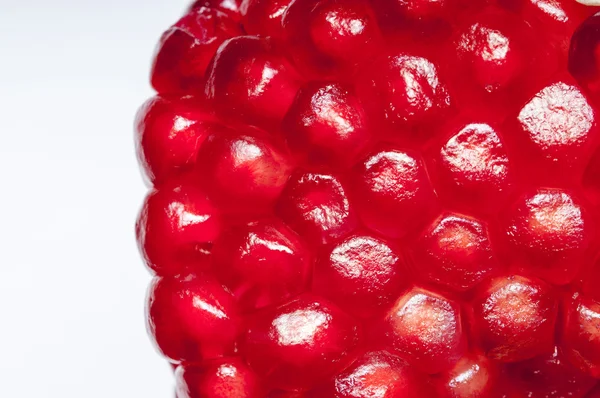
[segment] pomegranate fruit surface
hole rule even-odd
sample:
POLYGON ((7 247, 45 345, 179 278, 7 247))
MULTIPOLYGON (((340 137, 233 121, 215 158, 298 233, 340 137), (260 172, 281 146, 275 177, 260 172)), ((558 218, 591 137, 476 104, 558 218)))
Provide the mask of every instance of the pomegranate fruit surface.
POLYGON ((159 38, 150 81, 156 93, 137 113, 135 144, 144 179, 150 187, 136 223, 137 244, 153 277, 147 300, 147 327, 152 340, 173 368, 177 398, 600 398, 600 13, 594 7, 566 0, 198 0, 159 38))

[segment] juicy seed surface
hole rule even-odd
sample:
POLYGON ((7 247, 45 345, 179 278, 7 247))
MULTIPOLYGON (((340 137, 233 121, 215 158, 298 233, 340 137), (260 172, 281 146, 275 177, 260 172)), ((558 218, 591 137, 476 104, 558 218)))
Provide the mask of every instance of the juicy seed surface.
POLYGON ((336 176, 325 174, 306 173, 291 177, 276 207, 276 214, 282 218, 286 223, 312 243, 317 245, 330 243, 350 233, 357 225, 356 215, 347 196, 346 190, 340 181, 336 176))
POLYGON ((402 238, 418 230, 432 215, 436 208, 436 196, 428 177, 424 162, 413 151, 385 150, 374 154, 356 166, 351 177, 353 184, 353 192, 360 216, 364 224, 375 231, 391 238, 402 238))
POLYGON ((475 219, 456 214, 446 214, 432 224, 430 228, 417 242, 415 252, 415 262, 416 272, 422 274, 424 279, 447 287, 457 291, 466 291, 476 286, 479 282, 500 271, 500 264, 494 254, 489 238, 486 225, 475 219))
POLYGON ((321 260, 317 262, 314 269, 313 288, 315 292, 329 298, 350 313, 362 318, 372 318, 378 315, 390 305, 408 283, 409 278, 397 251, 385 241, 368 235, 355 235, 344 240, 321 260))
POLYGON ((232 291, 239 301, 241 308, 249 311, 277 303, 305 290, 309 279, 311 259, 311 254, 307 247, 295 233, 278 219, 256 221, 231 229, 220 236, 215 243, 213 251, 214 271, 219 280, 232 291))
POLYGON ((600 18, 599 9, 567 0, 195 0, 158 41, 149 79, 157 94, 142 105, 135 119, 135 152, 149 188, 134 228, 141 255, 153 277, 147 298, 147 327, 152 341, 174 370, 178 398, 600 398, 600 18))
POLYGON ((543 283, 518 276, 498 277, 485 285, 476 294, 473 304, 475 325, 482 345, 488 357, 503 362, 513 362, 525 360, 550 350, 554 347, 554 330, 559 302, 551 288, 543 283))
POLYGON ((563 335, 563 346, 567 356, 581 369, 596 378, 600 378, 600 302, 576 296, 574 297, 565 304, 564 326, 563 335))
POLYGON ((210 279, 192 275, 183 277, 171 278, 155 278, 149 292, 147 309, 148 317, 148 329, 162 353, 173 363, 201 363, 206 359, 218 358, 233 352, 239 330, 240 320, 234 298, 223 286, 210 279))
POLYGON ((308 393, 308 398, 324 398, 328 397, 345 398, 404 398, 419 396, 427 391, 424 378, 410 368, 408 364, 400 358, 385 351, 368 352, 357 358, 355 362, 347 369, 324 385, 308 393))
POLYGON ((527 273, 531 273, 554 284, 565 284, 570 282, 577 276, 580 269, 589 254, 588 249, 593 233, 586 210, 581 203, 568 192, 557 189, 540 189, 535 192, 526 195, 518 200, 506 214, 508 222, 505 232, 507 239, 509 255, 515 264, 527 273))
POLYGON ((343 369, 350 359, 350 355, 360 346, 361 338, 358 323, 336 307, 321 299, 310 295, 303 295, 279 307, 265 310, 250 317, 242 343, 248 363, 267 379, 271 387, 288 390, 299 389, 314 385, 322 378, 333 375, 337 370, 343 369))
POLYGON ((472 354, 472 355, 461 358, 451 370, 443 373, 434 379, 434 383, 437 389, 436 391, 440 397, 459 398, 489 398, 496 397, 495 393, 498 389, 500 369, 498 365, 483 355, 479 354, 472 354))
POLYGON ((399 298, 384 318, 385 337, 393 349, 410 360, 413 365, 423 372, 433 374, 446 370, 456 363, 466 349, 465 335, 462 324, 461 310, 459 304, 429 291, 418 288, 414 288, 399 298))

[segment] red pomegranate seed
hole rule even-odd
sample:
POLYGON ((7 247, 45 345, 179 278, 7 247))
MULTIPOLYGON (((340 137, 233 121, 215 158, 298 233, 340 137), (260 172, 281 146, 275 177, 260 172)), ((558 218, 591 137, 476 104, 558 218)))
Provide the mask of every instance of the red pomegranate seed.
POLYGON ((309 0, 296 0, 291 3, 284 16, 282 23, 287 42, 292 46, 292 58, 300 70, 319 76, 335 76, 340 73, 352 75, 356 71, 356 67, 379 49, 381 38, 374 14, 368 2, 363 0, 323 0, 316 2, 309 0))
POLYGON ((508 254, 517 267, 528 273, 534 274, 554 284, 565 284, 572 281, 585 261, 589 245, 593 238, 591 228, 591 220, 578 198, 574 198, 570 193, 556 189, 541 189, 534 192, 528 193, 516 201, 505 214, 505 232, 508 244, 508 254))
POLYGON ((380 239, 367 235, 358 234, 350 237, 342 241, 316 264, 313 277, 313 291, 328 298, 350 313, 363 318, 371 318, 380 314, 384 310, 389 307, 407 284, 407 272, 398 253, 389 243, 380 239))
POLYGON ((551 287, 540 281, 532 280, 518 276, 498 277, 480 287, 473 301, 475 328, 487 356, 492 359, 503 362, 515 362, 525 360, 552 350, 554 346, 554 330, 558 306, 558 300, 551 287))
POLYGON ((291 105, 300 84, 296 73, 291 66, 282 56, 277 53, 269 40, 248 36, 240 36, 227 41, 219 48, 208 69, 205 93, 214 106, 217 113, 221 117, 260 126, 272 127, 280 122, 291 105))
POLYGON ((395 130, 394 135, 398 135, 401 139, 408 140, 406 128, 417 125, 438 120, 450 104, 450 97, 438 74, 438 69, 432 62, 425 58, 409 54, 396 53, 378 58, 357 76, 357 86, 361 97, 369 112, 375 119, 386 127, 395 130))
POLYGON ((465 335, 462 325, 461 309, 458 303, 430 291, 418 288, 414 288, 400 297, 384 318, 384 327, 386 338, 397 353, 404 357, 419 370, 426 373, 433 374, 449 369, 460 359, 465 349, 465 335))
POLYGON ((435 166, 434 171, 437 177, 436 186, 444 200, 450 203, 455 207, 468 212, 480 212, 486 214, 490 214, 502 207, 514 184, 513 166, 509 159, 506 147, 499 133, 497 128, 487 123, 457 122, 448 127, 449 138, 442 145, 439 153, 435 155, 435 166))
MULTIPOLYGON (((574 172, 583 167, 581 161, 589 159, 591 146, 597 142, 599 133, 595 123, 595 112, 583 94, 576 86, 560 81, 547 86, 534 96, 520 111, 518 119, 522 131, 520 143, 526 148, 527 164, 523 167, 531 167, 533 174, 539 174, 556 173, 561 174, 568 173, 567 178, 574 172)), ((557 178, 554 174, 550 178, 557 178)))
POLYGON ((425 280, 444 286, 453 290, 460 291, 471 289, 490 276, 498 273, 501 269, 500 264, 493 251, 490 243, 486 225, 475 219, 460 215, 452 214, 446 214, 434 222, 422 237, 418 240, 414 250, 415 271, 423 276, 425 280))
POLYGON ((136 131, 135 140, 139 162, 146 176, 151 183, 158 184, 191 169, 195 162, 197 153, 204 140, 216 126, 209 111, 205 109, 202 103, 191 98, 174 99, 157 96, 147 101, 139 110, 135 121, 136 131))
POLYGON ((233 228, 222 234, 215 243, 213 252, 214 272, 222 283, 230 289, 239 300, 241 309, 251 310, 278 303, 305 290, 309 281, 311 254, 299 237, 279 220, 260 220, 233 228))
POLYGON ((283 220, 308 241, 318 245, 328 243, 345 236, 355 228, 357 223, 356 217, 348 199, 346 190, 340 181, 334 175, 308 173, 304 173, 292 177, 281 196, 276 208, 276 212, 283 220))
POLYGON ((473 17, 473 21, 462 27, 455 44, 458 58, 461 63, 460 73, 463 79, 469 76, 474 78, 480 89, 491 92, 504 88, 515 82, 524 71, 530 55, 519 41, 518 37, 526 37, 527 31, 518 17, 504 11, 494 8, 490 8, 473 17))
POLYGON ((234 351, 240 320, 233 296, 219 284, 203 276, 188 275, 174 278, 154 278, 149 294, 147 310, 148 314, 148 329, 160 351, 174 363, 200 363, 204 360, 221 357, 234 351))
POLYGON ((163 34, 158 45, 152 70, 151 78, 153 87, 161 94, 196 94, 202 91, 205 80, 204 73, 210 61, 220 44, 226 40, 242 33, 240 27, 226 14, 215 9, 201 7, 192 10, 173 26, 163 34))
POLYGON ((263 396, 259 379, 240 358, 234 357, 210 361, 202 366, 190 366, 182 365, 177 368, 175 375, 177 382, 177 398, 262 398, 263 396))
POLYGON ((600 378, 600 302, 576 295, 565 304, 564 324, 563 329, 562 346, 566 354, 571 361, 581 369, 596 378, 600 378))
POLYGON ((239 132, 222 128, 208 136, 198 152, 196 164, 197 175, 201 185, 206 187, 209 195, 215 203, 229 211, 238 212, 250 211, 259 212, 270 205, 279 196, 287 181, 293 164, 285 151, 280 149, 273 141, 257 132, 250 134, 240 134, 239 132))
POLYGON ((409 234, 417 232, 430 218, 436 207, 436 197, 432 187, 422 159, 413 151, 387 150, 373 154, 355 168, 352 175, 354 197, 359 215, 366 226, 378 232, 391 238, 402 238, 409 234))
POLYGON ((243 25, 245 30, 248 34, 266 37, 270 37, 274 39, 281 39, 283 35, 282 22, 283 16, 292 0, 243 0, 241 6, 240 10, 243 17, 243 25))
POLYGON ((141 255, 153 276, 147 310, 149 333, 176 373, 179 398, 600 398, 600 128, 597 120, 600 107, 600 12, 583 0, 196 0, 160 40, 150 78, 157 93, 137 112, 135 142, 138 159, 150 189, 135 226, 141 255))
POLYGON ((283 132, 292 151, 300 155, 301 159, 317 165, 323 165, 343 167, 353 164, 370 139, 366 118, 362 106, 357 98, 348 87, 338 84, 325 84, 313 82, 300 90, 284 121, 283 132))
POLYGON ((464 357, 458 361, 454 368, 435 377, 433 382, 439 397, 458 398, 497 398, 500 370, 498 365, 483 355, 473 354, 464 357))
POLYGON ((404 398, 421 396, 426 392, 425 379, 417 373, 405 362, 400 358, 385 351, 366 352, 361 356, 346 370, 322 386, 308 393, 306 398, 326 398, 330 397, 343 398, 404 398))
POLYGON ((259 312, 250 318, 244 338, 243 349, 249 364, 268 380, 272 387, 288 390, 303 388, 310 386, 344 368, 352 353, 358 347, 360 340, 358 324, 341 310, 317 297, 309 295, 303 295, 280 306, 259 312))
POLYGON ((141 209, 136 226, 138 245, 147 265, 155 272, 161 275, 176 275, 187 269, 193 270, 203 266, 207 263, 212 244, 221 231, 221 222, 218 210, 211 203, 204 192, 187 180, 175 181, 149 193, 141 209))

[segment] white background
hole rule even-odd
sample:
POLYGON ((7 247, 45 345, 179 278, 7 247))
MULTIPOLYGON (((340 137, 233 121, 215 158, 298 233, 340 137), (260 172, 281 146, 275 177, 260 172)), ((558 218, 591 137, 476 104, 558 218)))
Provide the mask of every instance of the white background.
POLYGON ((132 138, 132 120, 137 107, 152 94, 147 80, 153 48, 162 31, 177 19, 188 3, 184 0, 0 0, 0 398, 116 398, 173 398, 171 371, 154 350, 146 336, 144 320, 144 295, 150 277, 139 259, 133 235, 134 220, 145 191, 135 161, 132 138))

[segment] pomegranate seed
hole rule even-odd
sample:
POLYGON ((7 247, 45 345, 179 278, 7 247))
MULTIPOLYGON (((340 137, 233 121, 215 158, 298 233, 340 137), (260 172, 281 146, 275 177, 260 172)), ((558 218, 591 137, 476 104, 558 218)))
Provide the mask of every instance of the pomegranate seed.
POLYGON ((313 277, 313 290, 330 299, 349 312, 359 317, 367 318, 374 317, 391 305, 407 282, 407 273, 404 269, 399 255, 389 243, 368 235, 355 235, 346 239, 340 243, 316 265, 313 277))
POLYGON ((497 398, 496 394, 498 389, 498 381, 500 370, 497 364, 486 357, 482 355, 473 354, 462 358, 457 363, 451 370, 440 375, 434 378, 434 383, 437 389, 438 396, 442 397, 457 398, 497 398))
POLYGON ((514 184, 512 176, 512 164, 509 160, 508 154, 502 139, 496 128, 486 123, 472 123, 460 123, 456 126, 449 127, 450 138, 443 144, 439 153, 435 155, 435 166, 434 171, 437 175, 437 186, 444 200, 456 207, 469 212, 475 211, 487 214, 492 213, 502 207, 514 184))
POLYGON ((598 47, 600 43, 600 37, 598 33, 600 30, 600 15, 596 14, 584 22, 573 35, 570 43, 568 68, 573 77, 579 82, 596 101, 600 92, 600 81, 598 51, 598 47))
POLYGON ((380 57, 359 74, 357 85, 359 93, 369 112, 383 125, 396 131, 393 135, 399 135, 406 140, 407 128, 427 122, 437 120, 449 106, 450 98, 444 84, 440 80, 437 67, 430 61, 422 57, 401 53, 380 57))
POLYGON ((465 349, 465 334, 462 327, 461 310, 458 303, 432 292, 418 288, 414 288, 400 297, 387 314, 384 319, 386 338, 397 353, 406 358, 413 365, 423 372, 433 374, 449 369, 459 360, 465 349))
POLYGON ((388 150, 373 154, 355 168, 353 176, 354 187, 353 191, 357 205, 358 212, 364 224, 370 228, 391 238, 400 238, 417 231, 424 225, 433 214, 436 207, 436 198, 422 160, 415 153, 396 150, 388 150))
POLYGON ((558 305, 557 297, 550 287, 542 282, 533 280, 518 276, 497 278, 480 287, 473 301, 475 327, 488 357, 503 362, 514 362, 528 359, 552 350, 554 346, 554 330, 558 305))
POLYGON ((565 304, 564 326, 562 344, 566 354, 579 368, 596 378, 600 378, 600 302, 576 295, 565 304))
POLYGON ((527 155, 530 162, 536 162, 532 170, 544 173, 550 172, 555 173, 573 172, 572 168, 581 168, 581 160, 589 158, 590 144, 598 140, 598 131, 594 124, 595 112, 579 89, 575 86, 562 82, 558 82, 544 88, 529 101, 521 110, 518 119, 523 131, 522 142, 528 149, 527 155))
POLYGON ((286 117, 283 126, 283 131, 290 147, 294 152, 301 155, 301 160, 305 159, 315 164, 321 164, 347 166, 353 164, 358 156, 368 143, 370 139, 363 109, 359 101, 349 89, 339 84, 330 84, 312 83, 301 89, 286 117))
POLYGON ((221 43, 230 38, 241 34, 241 29, 226 13, 209 8, 202 7, 192 10, 173 26, 163 34, 158 45, 151 77, 153 87, 161 94, 194 94, 201 91, 205 81, 204 73, 212 57, 221 43))
POLYGON ((241 7, 240 0, 197 0, 190 6, 190 10, 197 9, 202 7, 215 8, 221 11, 229 13, 232 18, 237 21, 239 18, 240 9, 241 7))
POLYGON ((219 129, 206 138, 197 155, 196 168, 200 183, 208 189, 209 196, 229 211, 243 212, 251 210, 257 212, 271 204, 281 193, 288 179, 292 166, 286 152, 279 150, 273 141, 257 133, 244 135, 232 130, 219 129))
POLYGON ((233 296, 219 284, 203 277, 192 275, 182 277, 170 278, 154 278, 149 294, 147 310, 148 314, 148 328, 161 352, 174 363, 200 363, 206 359, 217 358, 233 352, 239 328, 240 319, 236 312, 236 306, 233 296))
POLYGON ((342 184, 335 176, 324 174, 304 173, 292 177, 284 191, 277 206, 276 210, 280 217, 297 232, 310 242, 318 245, 328 243, 345 236, 357 226, 356 217, 347 197, 346 191, 342 184))
POLYGON ((292 57, 299 68, 309 74, 313 73, 319 76, 334 76, 339 73, 351 74, 356 71, 356 67, 379 49, 381 38, 374 14, 367 1, 361 0, 321 0, 316 3, 309 0, 296 0, 291 3, 284 16, 282 24, 287 40, 292 47, 292 57))
POLYGON ((243 0, 241 6, 241 12, 243 16, 243 26, 248 34, 265 37, 270 37, 274 39, 281 39, 283 35, 282 22, 283 16, 292 0, 243 0))
POLYGON ((140 109, 136 117, 136 144, 139 161, 147 178, 151 183, 158 184, 191 169, 195 162, 197 153, 203 141, 215 127, 210 111, 204 111, 199 103, 192 98, 172 99, 157 96, 147 101, 140 109))
POLYGON ((303 295, 285 304, 257 313, 249 319, 243 345, 243 349, 250 365, 267 378, 273 387, 288 390, 303 388, 313 385, 333 374, 344 367, 351 354, 359 346, 359 335, 358 324, 339 309, 319 298, 309 295, 303 295))
POLYGON ((148 266, 157 273, 163 275, 176 275, 187 269, 197 269, 207 263, 207 258, 212 246, 212 242, 217 238, 221 229, 221 223, 218 211, 207 198, 206 194, 188 181, 183 180, 173 182, 149 193, 140 212, 136 227, 136 233, 140 250, 148 266))
POLYGON ((410 368, 408 364, 398 357, 385 351, 367 352, 358 358, 349 368, 319 388, 308 393, 308 398, 324 398, 328 397, 345 398, 368 398, 372 397, 389 398, 395 397, 402 398, 421 396, 426 391, 424 378, 410 368))
POLYGON ((492 92, 503 88, 516 81, 524 71, 527 55, 520 42, 514 38, 527 37, 520 30, 524 30, 518 17, 513 17, 507 12, 491 8, 474 17, 475 22, 469 24, 463 28, 455 44, 458 57, 462 67, 460 73, 468 71, 475 80, 480 88, 488 92, 492 92))
POLYGON ((220 116, 246 122, 258 126, 273 126, 280 122, 291 105, 299 87, 298 77, 293 69, 281 55, 277 54, 269 40, 248 36, 241 36, 226 41, 218 50, 207 72, 206 94, 220 116))
POLYGON ((573 280, 586 258, 587 250, 592 239, 591 222, 585 209, 578 200, 567 192, 556 189, 541 189, 522 197, 507 211, 505 232, 511 257, 518 267, 525 272, 534 274, 552 283, 559 284, 566 284, 573 280))
POLYGON ((436 220, 419 240, 414 251, 415 256, 416 272, 422 274, 424 279, 447 287, 453 290, 462 291, 473 288, 483 280, 500 271, 500 265, 493 252, 487 231, 487 226, 475 219, 459 215, 447 214, 436 220))
POLYGON ((308 283, 311 260, 311 254, 295 233, 278 220, 262 220, 249 223, 245 225, 233 228, 222 234, 215 243, 213 253, 214 271, 220 281, 230 289, 238 299, 242 308, 251 310, 277 303, 303 291, 308 283))

